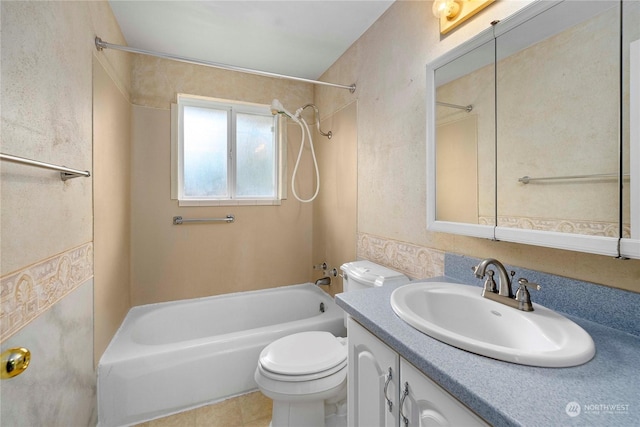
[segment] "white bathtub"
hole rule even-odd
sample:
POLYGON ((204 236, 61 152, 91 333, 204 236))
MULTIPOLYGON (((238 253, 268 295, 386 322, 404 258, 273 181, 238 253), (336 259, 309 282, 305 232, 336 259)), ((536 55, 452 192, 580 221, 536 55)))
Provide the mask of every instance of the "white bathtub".
POLYGON ((301 331, 324 330, 339 336, 344 336, 343 312, 326 293, 310 283, 258 291, 253 291, 189 300, 139 306, 131 309, 102 357, 98 367, 98 410, 99 426, 106 427, 134 424, 207 404, 256 389, 253 377, 260 351, 277 338, 301 331))

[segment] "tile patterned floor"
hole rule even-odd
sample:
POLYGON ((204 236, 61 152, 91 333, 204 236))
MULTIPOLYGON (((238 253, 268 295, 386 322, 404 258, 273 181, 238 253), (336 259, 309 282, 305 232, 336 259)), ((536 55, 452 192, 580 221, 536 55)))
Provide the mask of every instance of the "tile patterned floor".
POLYGON ((261 393, 257 391, 223 401, 218 403, 147 422, 138 425, 137 427, 268 427, 271 421, 272 401, 261 393))

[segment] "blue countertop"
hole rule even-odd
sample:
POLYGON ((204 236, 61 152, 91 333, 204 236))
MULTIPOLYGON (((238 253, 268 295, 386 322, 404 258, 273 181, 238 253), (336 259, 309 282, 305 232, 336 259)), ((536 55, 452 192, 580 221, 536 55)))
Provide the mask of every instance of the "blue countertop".
MULTIPOLYGON (((596 356, 588 363, 572 368, 538 368, 505 362, 478 355, 447 345, 416 330, 397 317, 390 306, 390 295, 397 286, 386 286, 336 295, 336 302, 351 316, 411 363, 493 426, 616 426, 640 426, 640 337, 626 332, 573 316, 565 315, 586 330, 592 337, 596 346, 596 356)), ((460 282, 450 278, 441 277, 420 281, 435 281, 460 282)))

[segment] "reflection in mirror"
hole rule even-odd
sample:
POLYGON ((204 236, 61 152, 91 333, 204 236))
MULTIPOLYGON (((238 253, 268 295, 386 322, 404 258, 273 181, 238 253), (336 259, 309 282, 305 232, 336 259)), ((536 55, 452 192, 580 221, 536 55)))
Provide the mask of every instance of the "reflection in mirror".
POLYGON ((494 73, 495 41, 492 40, 484 44, 435 70, 436 102, 435 134, 436 144, 436 220, 470 224, 495 225, 495 120, 494 73))
POLYGON ((640 258, 640 1, 625 0, 622 5, 623 9, 622 28, 622 52, 623 56, 622 67, 622 89, 623 93, 622 104, 622 150, 623 158, 622 165, 625 178, 630 177, 623 180, 623 193, 622 213, 624 238, 621 244, 622 255, 627 257, 640 258))
POLYGON ((427 65, 427 226, 431 230, 614 256, 640 258, 640 4, 637 0, 599 1, 566 0, 562 1, 536 1, 471 40, 427 65), (443 103, 474 107, 470 112, 443 103))
POLYGON ((619 191, 620 23, 620 6, 617 2, 565 1, 497 37, 497 204, 498 226, 617 238, 619 234, 619 191), (533 34, 536 42, 529 43, 533 34))

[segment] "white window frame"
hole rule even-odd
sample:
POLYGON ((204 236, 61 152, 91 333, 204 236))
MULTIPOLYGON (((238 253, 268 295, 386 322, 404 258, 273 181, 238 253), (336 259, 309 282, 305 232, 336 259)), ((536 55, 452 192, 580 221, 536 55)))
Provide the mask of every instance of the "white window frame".
POLYGON ((171 171, 171 198, 178 200, 179 206, 229 206, 252 205, 281 205, 281 200, 286 199, 286 127, 279 116, 274 116, 273 127, 275 157, 274 174, 275 192, 274 196, 260 197, 241 197, 236 195, 236 118, 238 113, 255 114, 268 116, 272 114, 269 105, 249 103, 184 94, 177 94, 177 103, 171 105, 172 127, 171 171), (184 166, 183 115, 185 106, 193 106, 227 111, 227 177, 228 197, 190 197, 184 195, 184 166))

